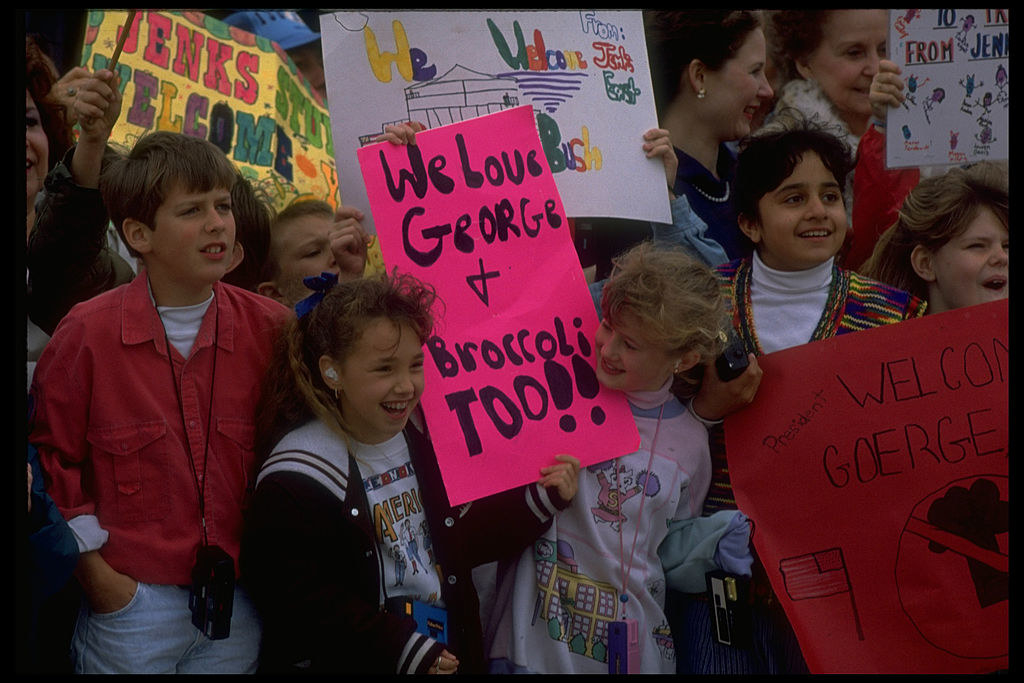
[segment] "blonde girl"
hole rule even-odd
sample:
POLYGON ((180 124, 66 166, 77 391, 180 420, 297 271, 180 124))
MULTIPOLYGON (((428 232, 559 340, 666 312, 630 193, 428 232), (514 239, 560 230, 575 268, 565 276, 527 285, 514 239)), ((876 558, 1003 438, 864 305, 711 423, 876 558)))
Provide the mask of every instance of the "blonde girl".
POLYGON ((617 259, 601 296, 602 321, 595 333, 596 373, 601 384, 626 396, 642 440, 638 450, 582 470, 575 499, 529 549, 500 565, 497 599, 491 626, 490 669, 491 673, 601 673, 616 672, 675 673, 675 655, 664 603, 667 584, 687 591, 704 582, 704 572, 724 565, 740 573, 750 567, 747 520, 734 510, 708 519, 700 517, 711 474, 707 427, 672 393, 692 394, 697 386, 696 370, 721 353, 723 327, 727 322, 720 284, 712 270, 678 248, 656 247, 645 241, 617 259), (616 635, 623 626, 637 634, 637 648, 627 662, 617 658, 616 635))

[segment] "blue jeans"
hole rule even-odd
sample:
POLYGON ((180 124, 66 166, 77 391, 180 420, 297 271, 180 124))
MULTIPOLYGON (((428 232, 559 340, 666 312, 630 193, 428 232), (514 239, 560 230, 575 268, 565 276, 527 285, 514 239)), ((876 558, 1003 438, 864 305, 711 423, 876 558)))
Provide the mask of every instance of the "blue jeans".
POLYGON ((126 606, 112 613, 95 614, 83 599, 71 646, 75 673, 255 673, 257 667, 261 630, 260 620, 251 601, 243 590, 236 586, 229 638, 212 641, 193 625, 188 604, 190 590, 177 586, 140 583, 133 598, 126 606))

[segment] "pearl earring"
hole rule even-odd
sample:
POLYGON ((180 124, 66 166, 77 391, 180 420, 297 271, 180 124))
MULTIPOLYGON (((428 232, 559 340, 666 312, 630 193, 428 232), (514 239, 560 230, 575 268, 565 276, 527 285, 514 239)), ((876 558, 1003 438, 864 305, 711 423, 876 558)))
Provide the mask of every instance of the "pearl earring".
POLYGON ((704 99, 706 96, 706 92, 705 88, 701 87, 697 93, 697 98, 700 99, 704 99))

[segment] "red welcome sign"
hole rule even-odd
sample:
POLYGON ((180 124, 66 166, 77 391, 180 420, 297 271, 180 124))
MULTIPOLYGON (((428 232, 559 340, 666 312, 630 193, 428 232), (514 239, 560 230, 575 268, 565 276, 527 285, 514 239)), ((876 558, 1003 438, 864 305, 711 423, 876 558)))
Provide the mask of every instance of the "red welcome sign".
POLYGON ((738 504, 755 522, 754 542, 814 673, 913 673, 986 672, 1007 668, 1009 647, 1008 548, 1008 394, 1009 378, 1008 301, 961 309, 795 347, 759 358, 765 376, 753 405, 725 421, 730 476, 738 504))

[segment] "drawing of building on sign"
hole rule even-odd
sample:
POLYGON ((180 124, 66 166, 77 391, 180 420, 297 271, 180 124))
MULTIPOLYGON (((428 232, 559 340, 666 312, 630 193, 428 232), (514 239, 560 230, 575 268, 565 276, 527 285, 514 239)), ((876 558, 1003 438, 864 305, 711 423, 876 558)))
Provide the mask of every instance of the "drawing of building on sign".
POLYGON ((514 79, 477 72, 457 64, 442 75, 424 82, 417 82, 405 88, 406 112, 405 118, 383 122, 380 130, 359 136, 360 146, 365 146, 382 133, 388 125, 397 125, 412 121, 423 123, 429 129, 520 106, 519 92, 514 79))
POLYGON ((618 591, 610 584, 594 580, 579 571, 572 547, 564 541, 557 544, 557 551, 550 541, 541 538, 535 545, 536 576, 539 590, 533 620, 544 619, 551 638, 565 642, 571 651, 599 661, 607 661, 608 624, 616 618, 618 591))
POLYGON ((457 64, 443 75, 431 80, 413 84, 405 89, 405 94, 409 119, 419 121, 432 128, 519 106, 519 93, 515 83, 512 79, 477 72, 457 64))

